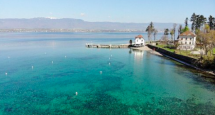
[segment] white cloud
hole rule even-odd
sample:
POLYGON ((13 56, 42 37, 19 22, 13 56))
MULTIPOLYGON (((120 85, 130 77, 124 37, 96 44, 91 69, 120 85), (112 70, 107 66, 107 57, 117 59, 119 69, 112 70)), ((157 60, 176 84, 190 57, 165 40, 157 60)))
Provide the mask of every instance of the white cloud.
POLYGON ((81 16, 85 16, 85 13, 80 13, 81 16))
POLYGON ((45 18, 52 19, 57 19, 59 18, 53 17, 47 17, 45 18))

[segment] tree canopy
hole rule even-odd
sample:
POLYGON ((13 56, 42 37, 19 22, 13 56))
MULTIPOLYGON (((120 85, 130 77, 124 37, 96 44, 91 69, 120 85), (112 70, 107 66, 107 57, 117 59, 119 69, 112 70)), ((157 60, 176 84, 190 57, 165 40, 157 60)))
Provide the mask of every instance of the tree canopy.
POLYGON ((152 21, 146 29, 146 31, 148 35, 148 40, 151 41, 151 35, 154 31, 154 29, 155 31, 154 26, 152 21))
POLYGON ((207 19, 208 18, 206 18, 202 15, 197 15, 194 13, 193 13, 190 20, 192 23, 191 27, 194 32, 196 29, 199 29, 206 23, 207 19))
POLYGON ((188 26, 184 26, 186 27, 183 29, 182 28, 182 32, 185 32, 190 30, 188 26))
POLYGON ((167 28, 166 30, 165 28, 164 35, 169 35, 169 29, 167 28))

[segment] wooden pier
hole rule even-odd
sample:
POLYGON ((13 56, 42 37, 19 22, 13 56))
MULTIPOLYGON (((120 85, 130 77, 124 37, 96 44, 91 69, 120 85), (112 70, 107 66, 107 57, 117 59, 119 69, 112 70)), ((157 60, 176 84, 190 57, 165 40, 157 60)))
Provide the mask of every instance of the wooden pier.
POLYGON ((112 44, 98 44, 86 43, 86 47, 91 48, 128 48, 129 46, 129 44, 118 44, 120 45, 112 44))

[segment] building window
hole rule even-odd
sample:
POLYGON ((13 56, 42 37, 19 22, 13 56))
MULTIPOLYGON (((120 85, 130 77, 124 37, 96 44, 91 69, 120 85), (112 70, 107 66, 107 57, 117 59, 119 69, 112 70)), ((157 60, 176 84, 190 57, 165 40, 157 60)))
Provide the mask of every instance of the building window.
POLYGON ((184 43, 187 44, 187 42, 184 43))
POLYGON ((142 41, 143 43, 143 40, 142 41))
POLYGON ((138 40, 137 41, 138 43, 138 40))
POLYGON ((191 45, 191 42, 190 43, 191 45))

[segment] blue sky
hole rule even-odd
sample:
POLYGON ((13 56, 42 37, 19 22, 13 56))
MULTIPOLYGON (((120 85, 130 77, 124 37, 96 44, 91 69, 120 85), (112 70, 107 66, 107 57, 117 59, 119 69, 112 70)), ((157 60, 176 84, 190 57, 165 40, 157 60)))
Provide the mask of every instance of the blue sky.
POLYGON ((86 21, 101 22, 105 21, 116 22, 128 22, 143 23, 147 23, 151 21, 156 22, 160 22, 183 23, 186 17, 190 18, 190 17, 194 12, 197 14, 202 14, 207 17, 211 15, 215 16, 215 0, 0 0, 0 18, 24 18, 45 17, 68 18, 82 19, 86 21))

